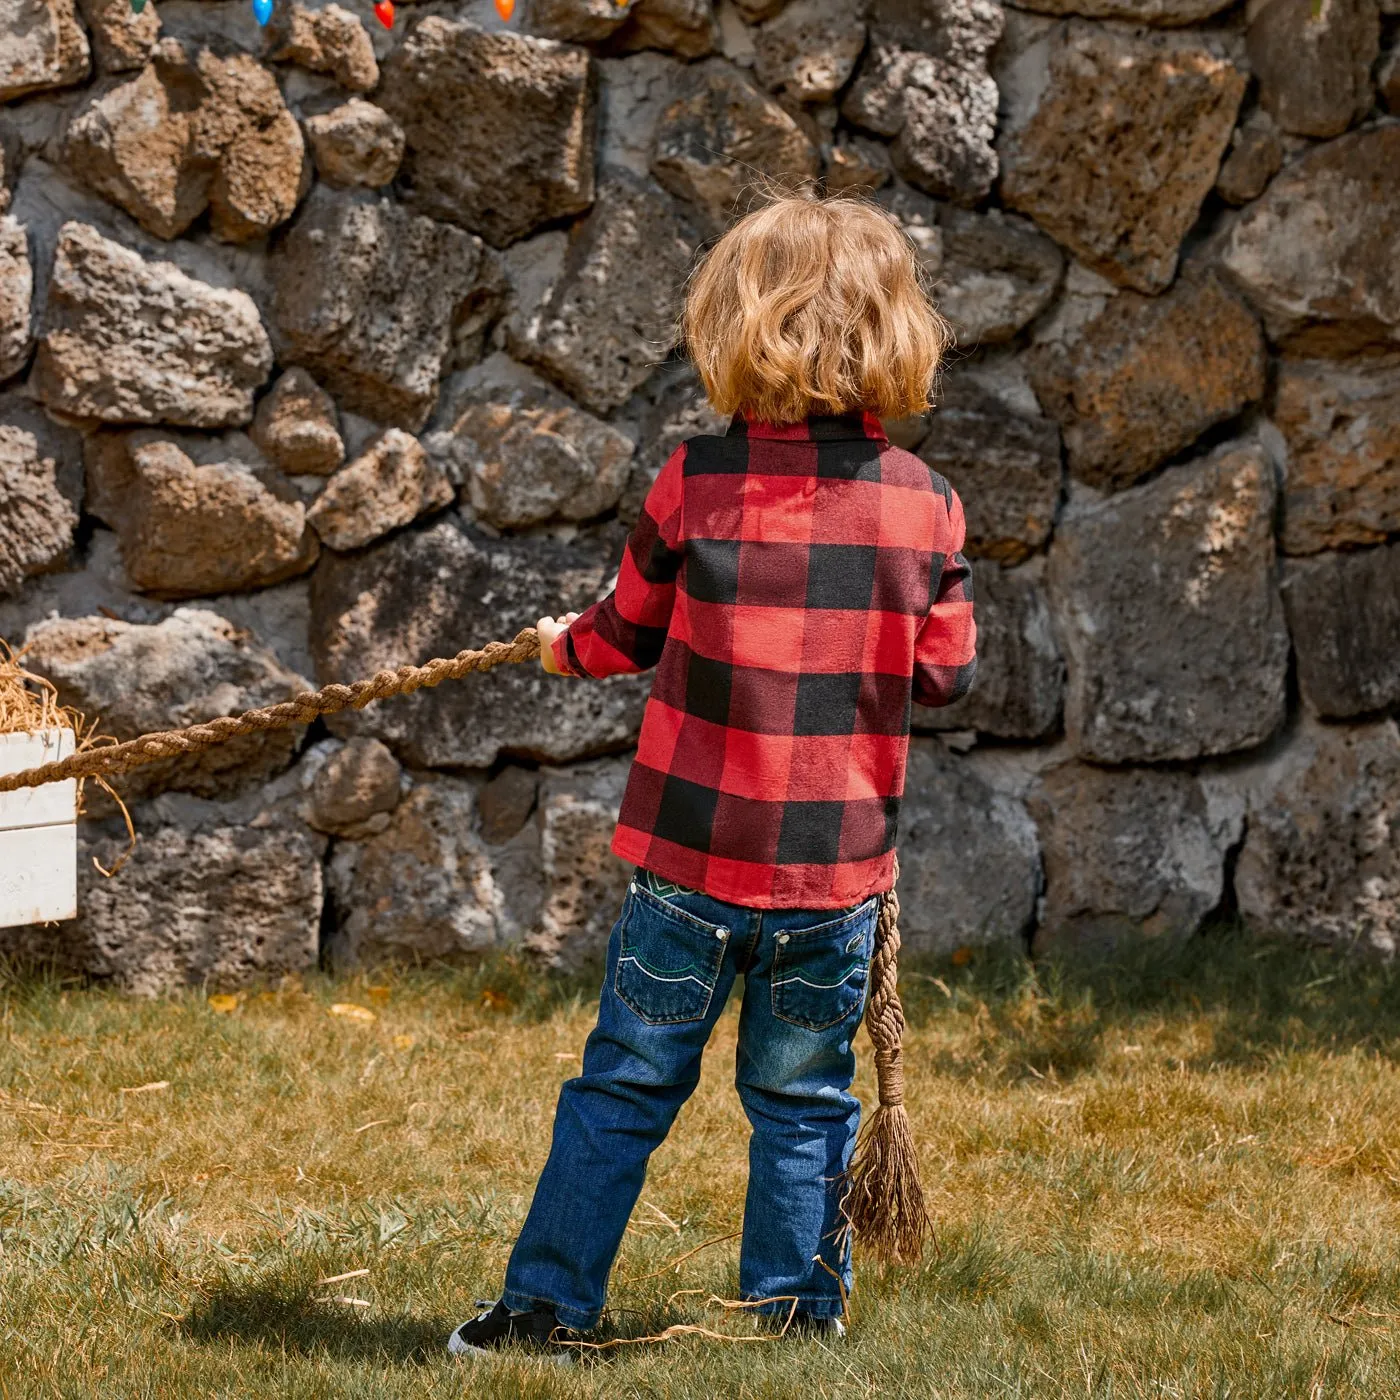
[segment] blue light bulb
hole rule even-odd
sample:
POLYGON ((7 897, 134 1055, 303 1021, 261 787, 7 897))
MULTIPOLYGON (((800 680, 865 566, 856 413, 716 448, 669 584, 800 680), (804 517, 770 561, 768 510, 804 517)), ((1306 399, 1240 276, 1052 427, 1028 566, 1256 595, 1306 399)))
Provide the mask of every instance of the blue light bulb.
POLYGON ((263 28, 268 24, 273 12, 273 0, 252 0, 253 14, 258 25, 263 28))

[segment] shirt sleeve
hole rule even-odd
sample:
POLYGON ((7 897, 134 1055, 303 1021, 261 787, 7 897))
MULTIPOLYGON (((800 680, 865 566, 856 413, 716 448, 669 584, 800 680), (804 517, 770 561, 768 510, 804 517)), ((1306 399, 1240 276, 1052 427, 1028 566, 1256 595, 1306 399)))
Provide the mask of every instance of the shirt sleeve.
POLYGON ((637 524, 629 536, 614 589, 608 596, 588 609, 554 642, 554 659, 565 674, 597 678, 642 672, 658 664, 667 635, 675 600, 677 574, 683 561, 681 509, 686 446, 682 444, 669 458, 650 489, 637 524))
POLYGON ((916 638, 913 689, 913 701, 927 707, 943 707, 963 697, 970 689, 976 669, 976 627, 973 612, 973 588, 969 565, 961 552, 965 542, 966 527, 962 505, 955 491, 948 490, 950 540, 929 612, 916 638))

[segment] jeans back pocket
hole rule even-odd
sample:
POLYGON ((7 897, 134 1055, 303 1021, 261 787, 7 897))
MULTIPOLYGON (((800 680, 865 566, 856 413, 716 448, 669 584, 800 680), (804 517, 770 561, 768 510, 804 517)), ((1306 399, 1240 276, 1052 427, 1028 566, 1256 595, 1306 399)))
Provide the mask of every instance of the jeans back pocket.
POLYGON ((614 982, 618 997, 647 1024, 670 1024, 702 1019, 709 1009, 730 934, 729 928, 706 922, 633 885, 628 896, 621 921, 619 953, 614 982))
POLYGON ((816 1032, 833 1026, 862 1010, 872 954, 877 902, 872 899, 852 913, 805 929, 787 929, 776 934, 771 985, 773 1013, 778 1019, 816 1032))

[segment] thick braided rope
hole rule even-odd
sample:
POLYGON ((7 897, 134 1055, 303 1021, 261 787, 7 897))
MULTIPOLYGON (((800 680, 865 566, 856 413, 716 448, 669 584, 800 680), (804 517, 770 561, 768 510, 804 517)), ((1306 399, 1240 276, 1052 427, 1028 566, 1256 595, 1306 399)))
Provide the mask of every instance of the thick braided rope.
POLYGON ((118 776, 146 764, 206 749, 241 735, 308 724, 318 717, 352 708, 359 709, 377 700, 403 695, 505 664, 526 662, 538 658, 540 649, 536 629, 526 628, 510 642, 492 642, 480 650, 464 650, 453 657, 434 659, 420 666, 401 666, 349 684, 332 684, 312 692, 301 693, 284 702, 176 730, 147 734, 120 744, 92 748, 30 770, 0 776, 0 793, 73 778, 118 776))
MULTIPOLYGON (((902 1042, 905 1020, 897 988, 898 962, 901 940, 898 925, 900 909, 896 886, 892 886, 880 899, 871 972, 871 987, 865 1021, 875 1051, 879 1104, 887 1106, 903 1105, 904 1101, 902 1042)), ((899 876, 896 862, 895 879, 899 876)))

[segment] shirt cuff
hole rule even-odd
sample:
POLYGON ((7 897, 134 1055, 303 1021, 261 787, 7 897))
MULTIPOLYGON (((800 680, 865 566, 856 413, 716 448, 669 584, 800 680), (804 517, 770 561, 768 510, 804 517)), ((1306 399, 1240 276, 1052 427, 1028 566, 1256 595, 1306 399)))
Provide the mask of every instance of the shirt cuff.
POLYGON ((568 633, 567 629, 552 642, 552 651, 556 666, 563 675, 577 677, 583 675, 582 671, 577 665, 571 654, 572 650, 568 633))

